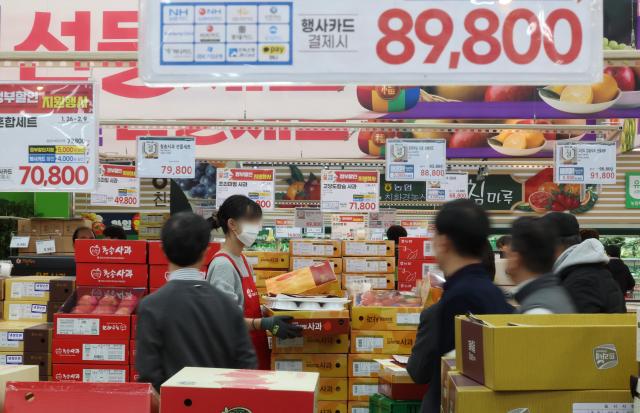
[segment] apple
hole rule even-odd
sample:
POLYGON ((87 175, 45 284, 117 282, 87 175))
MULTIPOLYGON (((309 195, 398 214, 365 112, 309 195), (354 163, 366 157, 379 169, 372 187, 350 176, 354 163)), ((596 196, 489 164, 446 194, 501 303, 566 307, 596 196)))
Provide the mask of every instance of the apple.
POLYGON ((531 100, 534 96, 536 89, 535 87, 527 86, 491 86, 486 89, 484 98, 485 102, 505 102, 526 101, 531 100))
POLYGON ((119 303, 118 299, 114 296, 110 295, 106 295, 100 299, 98 303, 99 306, 107 305, 116 307, 119 303))
POLYGON ((71 313, 74 314, 89 314, 93 312, 95 307, 91 305, 87 304, 79 304, 72 309, 71 313))
POLYGON ((116 310, 115 306, 111 306, 107 305, 107 306, 102 305, 98 305, 92 313, 93 314, 113 314, 116 310))
POLYGON ((132 313, 132 309, 127 307, 121 307, 117 309, 114 314, 117 315, 129 315, 132 313))
MULTIPOLYGON (((522 119, 520 120, 515 120, 515 122, 510 121, 512 120, 505 122, 508 124, 514 123, 515 124, 533 124, 546 125, 550 125, 553 123, 549 120, 533 119, 522 119)), ((551 140, 555 141, 557 139, 556 132, 551 131, 549 132, 544 133, 544 136, 546 140, 551 140)))
POLYGON ((636 90, 636 81, 635 74, 633 69, 627 66, 607 66, 604 71, 604 73, 611 75, 616 81, 620 90, 623 91, 632 91, 636 90))
POLYGON ((124 306, 129 307, 135 307, 138 303, 139 299, 135 296, 131 295, 121 299, 119 306, 122 307, 124 306))
POLYGON ((474 148, 487 146, 487 140, 491 135, 484 133, 480 133, 467 130, 459 130, 453 135, 449 141, 448 148, 474 148))
POLYGON ((98 299, 95 297, 91 295, 83 295, 78 299, 77 304, 80 305, 84 305, 84 304, 88 305, 95 306, 98 304, 98 299))

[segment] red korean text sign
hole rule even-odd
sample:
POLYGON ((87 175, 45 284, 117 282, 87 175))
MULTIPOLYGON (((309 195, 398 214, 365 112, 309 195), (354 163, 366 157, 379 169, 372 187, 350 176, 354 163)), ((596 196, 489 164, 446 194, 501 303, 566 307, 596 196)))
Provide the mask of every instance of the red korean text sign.
POLYGON ((97 162, 97 122, 94 84, 86 82, 75 83, 0 83, 0 140, 3 150, 3 155, 0 161, 0 191, 37 191, 90 192, 96 186, 97 162))
POLYGON ((227 198, 233 195, 243 195, 255 201, 264 210, 269 211, 273 211, 275 207, 275 171, 272 169, 233 169, 218 169, 216 183, 216 200, 218 209, 222 205, 227 198))
POLYGON ((321 208, 323 212, 377 212, 379 209, 379 171, 323 170, 321 182, 321 208))

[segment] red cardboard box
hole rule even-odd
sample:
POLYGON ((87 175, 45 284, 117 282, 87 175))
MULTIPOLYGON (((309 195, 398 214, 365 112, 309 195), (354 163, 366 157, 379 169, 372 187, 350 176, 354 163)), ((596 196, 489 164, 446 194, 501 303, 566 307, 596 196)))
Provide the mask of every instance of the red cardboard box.
POLYGON ((183 369, 162 385, 161 394, 161 402, 163 411, 174 413, 201 413, 243 411, 258 413, 266 412, 291 413, 314 412, 319 373, 286 372, 192 368, 183 369))
POLYGON ((431 240, 430 238, 410 238, 407 237, 399 239, 398 254, 400 260, 419 260, 428 259, 435 260, 431 240))
POLYGON ((406 260, 402 259, 398 261, 398 273, 397 271, 398 282, 413 282, 415 286, 415 281, 420 280, 427 276, 428 272, 438 268, 438 266, 433 260, 406 260))
POLYGON ((4 413, 69 413, 80 412, 103 413, 157 413, 159 409, 158 395, 149 383, 81 383, 47 382, 9 382, 6 389, 5 408, 4 413))
POLYGON ((131 338, 134 339, 136 338, 137 330, 137 315, 133 314, 131 318, 131 338))
POLYGON ((124 365, 129 364, 129 340, 124 341, 106 340, 97 338, 81 337, 83 338, 64 339, 54 338, 52 348, 52 362, 55 364, 61 363, 70 364, 117 364, 124 365))
POLYGON ((148 282, 148 267, 144 264, 113 264, 91 263, 78 263, 76 267, 76 284, 79 286, 96 286, 119 287, 147 288, 148 282))
POLYGON ((394 400, 404 400, 417 401, 422 400, 425 394, 428 389, 428 385, 409 383, 394 383, 381 378, 380 377, 378 387, 380 393, 394 400))
POLYGON ((129 381, 132 382, 138 382, 140 376, 134 365, 132 364, 130 367, 130 374, 129 381))
POLYGON ((72 382, 105 383, 124 383, 129 381, 130 370, 128 365, 102 365, 80 364, 54 364, 52 376, 53 381, 72 382))
MULTIPOLYGON (((152 265, 165 265, 169 264, 169 263, 162 249, 161 241, 148 241, 149 253, 149 259, 148 263, 152 265)), ((221 243, 210 243, 207 251, 205 257, 204 264, 208 266, 208 265, 212 260, 214 255, 219 251, 221 247, 221 243)))
POLYGON ((125 240, 88 240, 80 239, 75 241, 75 252, 76 262, 81 263, 85 263, 89 262, 94 263, 114 263, 143 264, 147 262, 147 245, 146 241, 125 240))
POLYGON ((160 288, 165 285, 168 281, 169 272, 168 269, 168 264, 162 265, 149 265, 149 288, 154 289, 160 288))
POLYGON ((130 354, 130 363, 133 364, 135 363, 136 353, 136 341, 137 340, 134 339, 130 340, 129 348, 130 354))

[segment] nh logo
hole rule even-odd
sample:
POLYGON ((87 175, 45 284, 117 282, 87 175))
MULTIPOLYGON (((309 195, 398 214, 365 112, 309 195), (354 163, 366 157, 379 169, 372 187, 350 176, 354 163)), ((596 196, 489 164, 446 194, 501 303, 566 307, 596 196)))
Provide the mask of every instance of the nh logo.
POLYGON ((172 17, 180 17, 187 16, 189 13, 188 9, 171 8, 170 10, 169 8, 169 16, 172 17))

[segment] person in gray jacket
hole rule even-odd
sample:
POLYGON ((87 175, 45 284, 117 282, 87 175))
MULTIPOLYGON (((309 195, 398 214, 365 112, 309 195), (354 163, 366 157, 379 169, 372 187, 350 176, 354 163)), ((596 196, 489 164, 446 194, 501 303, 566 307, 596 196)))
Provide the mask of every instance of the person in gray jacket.
POLYGON ((522 314, 539 314, 572 313, 577 312, 573 302, 565 288, 560 284, 560 280, 552 273, 556 251, 559 241, 555 228, 539 218, 521 217, 513 223, 511 232, 512 238, 510 247, 507 252, 507 263, 506 272, 516 284, 513 291, 515 300, 519 305, 515 312, 522 314))

